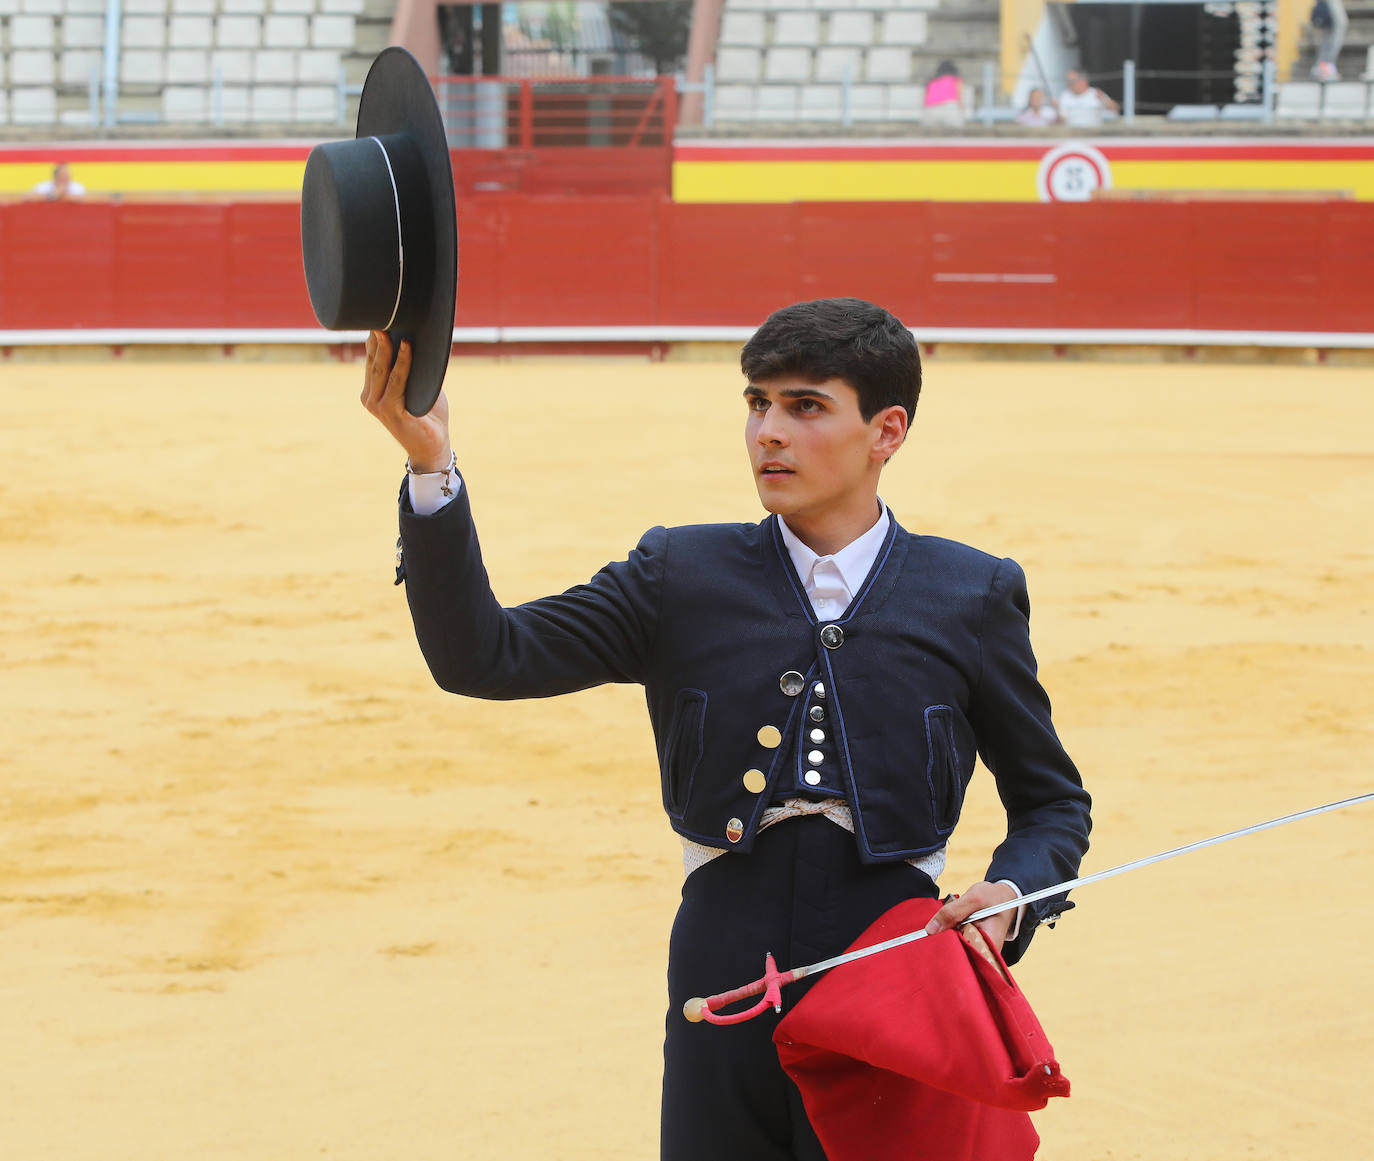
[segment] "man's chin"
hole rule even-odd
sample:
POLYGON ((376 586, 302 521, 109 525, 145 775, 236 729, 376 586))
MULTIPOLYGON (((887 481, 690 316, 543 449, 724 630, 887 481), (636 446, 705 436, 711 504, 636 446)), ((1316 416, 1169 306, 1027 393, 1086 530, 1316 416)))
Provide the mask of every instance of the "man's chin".
POLYGON ((759 487, 758 492, 761 505, 768 513, 785 518, 796 511, 797 507, 796 501, 790 501, 786 498, 778 495, 770 489, 759 487))

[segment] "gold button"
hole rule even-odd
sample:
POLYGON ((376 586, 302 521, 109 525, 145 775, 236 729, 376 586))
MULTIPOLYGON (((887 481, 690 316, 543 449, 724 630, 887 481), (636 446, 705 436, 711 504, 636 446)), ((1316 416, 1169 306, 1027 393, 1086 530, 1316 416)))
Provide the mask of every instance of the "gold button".
POLYGON ((777 727, 770 725, 765 725, 758 730, 757 737, 758 743, 766 748, 773 749, 780 745, 782 738, 781 732, 777 727))
POLYGON ((763 772, 757 769, 750 769, 743 775, 743 784, 750 793, 757 794, 762 793, 766 786, 766 778, 763 772))
POLYGON ((727 822, 726 829, 726 836, 729 841, 736 844, 743 837, 744 829, 742 821, 737 818, 732 818, 727 822))

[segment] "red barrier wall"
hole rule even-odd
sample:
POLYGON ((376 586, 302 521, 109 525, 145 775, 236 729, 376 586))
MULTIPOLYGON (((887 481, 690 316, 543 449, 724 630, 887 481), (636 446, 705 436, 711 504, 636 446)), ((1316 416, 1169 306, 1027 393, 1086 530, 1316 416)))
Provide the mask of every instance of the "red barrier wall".
MULTIPOLYGON (((1374 318, 1374 284, 1364 263, 1374 248, 1374 202, 994 204, 941 203, 742 205, 686 205, 651 197, 533 198, 494 194, 461 199, 459 326, 620 325, 754 325, 781 303, 820 296, 855 295, 882 302, 912 326, 1319 331, 1368 331, 1374 318)), ((298 206, 292 203, 11 204, 0 206, 0 329, 313 326, 300 268, 298 206)))

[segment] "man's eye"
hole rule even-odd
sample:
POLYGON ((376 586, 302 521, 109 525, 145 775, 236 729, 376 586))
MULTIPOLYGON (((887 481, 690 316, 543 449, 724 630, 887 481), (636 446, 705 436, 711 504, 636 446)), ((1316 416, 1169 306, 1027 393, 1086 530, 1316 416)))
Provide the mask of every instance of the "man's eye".
POLYGON ((756 396, 751 396, 748 400, 749 409, 753 411, 762 411, 766 409, 767 405, 767 400, 756 396))

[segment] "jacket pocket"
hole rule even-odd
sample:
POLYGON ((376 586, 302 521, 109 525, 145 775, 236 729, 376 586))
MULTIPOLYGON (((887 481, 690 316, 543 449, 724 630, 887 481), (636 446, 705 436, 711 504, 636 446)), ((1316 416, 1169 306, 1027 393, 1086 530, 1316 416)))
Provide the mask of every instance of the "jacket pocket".
POLYGON ((954 710, 951 706, 935 705, 926 708, 924 716, 928 756, 926 775, 931 798, 932 818, 937 835, 945 836, 953 830, 961 811, 962 789, 954 727, 954 710))
POLYGON ((692 784, 704 750, 704 717, 707 701, 706 692, 686 688, 677 694, 672 719, 661 757, 662 790, 665 809, 673 818, 682 818, 690 799, 692 784))

